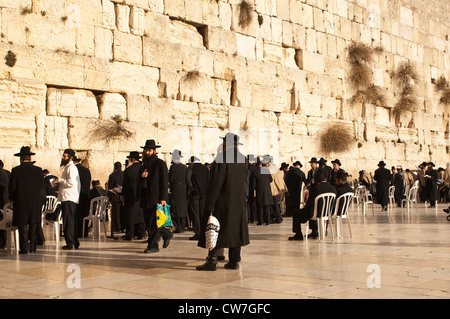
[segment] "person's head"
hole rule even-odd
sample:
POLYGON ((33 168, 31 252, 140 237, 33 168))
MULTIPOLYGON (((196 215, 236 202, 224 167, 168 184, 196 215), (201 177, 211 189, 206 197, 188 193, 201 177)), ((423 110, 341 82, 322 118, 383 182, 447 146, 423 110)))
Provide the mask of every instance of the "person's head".
POLYGON ((20 161, 21 163, 26 162, 31 162, 31 156, 36 154, 32 152, 31 151, 30 147, 26 146, 23 146, 20 150, 20 152, 13 155, 20 157, 20 161))
POLYGON ((316 158, 314 156, 309 162, 312 169, 316 169, 318 165, 318 162, 316 158))
POLYGON ((130 152, 129 156, 127 156, 128 163, 131 164, 132 164, 139 161, 140 160, 140 156, 139 152, 135 151, 131 151, 133 152, 130 152))
POLYGON ((333 166, 333 168, 335 171, 339 170, 339 169, 341 165, 341 161, 340 163, 339 159, 335 159, 335 160, 331 162, 333 166))
POLYGON ((316 173, 314 178, 317 185, 318 184, 322 182, 327 181, 326 175, 325 174, 325 170, 321 168, 319 168, 316 173))
POLYGON ((432 162, 431 162, 427 163, 428 170, 429 169, 433 169, 434 166, 435 168, 435 164, 432 162))
POLYGON ((298 169, 302 168, 302 165, 300 161, 297 161, 293 163, 293 166, 296 168, 300 168, 298 169))
POLYGON ((43 171, 43 175, 45 176, 49 174, 49 173, 48 169, 44 169, 43 171))
POLYGON ((122 166, 121 162, 118 161, 114 163, 114 171, 121 171, 122 167, 122 166))
POLYGON ((151 139, 152 140, 147 140, 144 146, 140 146, 143 150, 143 158, 149 158, 157 155, 157 148, 161 147, 159 146, 161 145, 156 145, 156 143, 155 141, 151 139))
POLYGON ((100 184, 99 180, 93 180, 92 183, 92 187, 96 187, 101 185, 100 184))
POLYGON ((338 185, 343 183, 347 181, 347 173, 343 172, 344 171, 339 171, 336 176, 336 180, 338 185))
POLYGON ((63 167, 67 165, 71 162, 72 162, 75 156, 75 154, 74 150, 70 149, 65 149, 63 153, 61 161, 60 166, 63 167))

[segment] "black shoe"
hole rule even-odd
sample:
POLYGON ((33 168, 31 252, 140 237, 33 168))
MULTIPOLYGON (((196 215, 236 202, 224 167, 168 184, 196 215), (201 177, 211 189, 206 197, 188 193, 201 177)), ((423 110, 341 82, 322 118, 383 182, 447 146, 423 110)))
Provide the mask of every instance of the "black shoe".
POLYGON ((199 236, 197 235, 195 235, 191 237, 190 236, 189 240, 198 240, 199 238, 199 236))
POLYGON ((74 244, 74 249, 77 250, 79 248, 80 244, 81 243, 77 242, 74 244))
POLYGON ((197 270, 202 271, 213 271, 217 270, 217 259, 215 258, 207 258, 207 260, 203 265, 199 266, 196 267, 197 270))
POLYGON ((61 249, 66 250, 73 250, 74 249, 73 245, 66 245, 61 247, 63 248, 61 249))
POLYGON ((159 248, 155 247, 157 248, 148 248, 144 250, 144 253, 148 254, 151 253, 155 253, 159 252, 159 248))
POLYGON ((170 233, 169 237, 165 239, 164 238, 163 248, 167 248, 169 246, 170 242, 170 241, 173 237, 173 233, 170 233))
POLYGON ((239 269, 239 262, 229 262, 225 264, 224 267, 224 268, 229 269, 239 269))
POLYGON ((126 237, 128 236, 124 236, 120 239, 127 241, 132 241, 132 238, 126 237))
POLYGON ((313 239, 317 239, 319 237, 317 232, 313 232, 307 236, 313 239))
POLYGON ((28 254, 28 251, 23 250, 19 250, 19 254, 28 254))
POLYGON ((302 241, 303 239, 303 235, 301 234, 297 234, 293 236, 288 238, 288 240, 295 241, 293 240, 302 241))
POLYGON ((448 209, 443 209, 443 211, 449 214, 450 212, 450 208, 446 208, 448 209))

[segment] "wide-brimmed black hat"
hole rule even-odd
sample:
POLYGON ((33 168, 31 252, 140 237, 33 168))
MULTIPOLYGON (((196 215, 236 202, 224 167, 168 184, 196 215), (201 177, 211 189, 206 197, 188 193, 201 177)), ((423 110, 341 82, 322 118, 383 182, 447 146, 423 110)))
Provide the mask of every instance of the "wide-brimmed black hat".
POLYGON ((289 165, 287 163, 283 162, 283 164, 282 162, 280 168, 281 170, 289 168, 289 165))
POLYGON ((141 157, 139 152, 137 151, 131 151, 129 155, 128 154, 127 158, 133 158, 137 160, 139 160, 141 157))
POLYGON ((156 144, 155 140, 151 139, 149 140, 147 140, 144 146, 141 146, 141 148, 146 149, 155 149, 161 147, 160 145, 156 145, 156 144))
POLYGON ((426 166, 429 164, 426 162, 421 162, 423 163, 419 164, 419 166, 422 165, 422 166, 426 166))
POLYGON ((225 137, 222 137, 220 138, 224 140, 224 143, 233 141, 234 143, 234 145, 243 145, 243 144, 239 142, 240 138, 239 136, 233 133, 226 133, 225 137))
POLYGON ((14 156, 18 156, 35 155, 35 153, 31 152, 31 150, 29 146, 23 146, 20 150, 20 152, 15 154, 14 155, 14 156))
POLYGON ((386 163, 384 161, 380 161, 378 164, 378 166, 386 166, 386 163))
POLYGON ((340 167, 341 165, 341 163, 339 159, 335 159, 334 161, 331 161, 331 163, 335 163, 339 165, 340 167))
POLYGON ((300 161, 297 161, 293 163, 293 166, 299 165, 300 167, 304 167, 303 166, 300 161))
POLYGON ((200 162, 200 159, 199 158, 195 156, 191 156, 189 162, 192 163, 196 162, 200 162))
POLYGON ((317 158, 314 157, 313 156, 309 162, 310 163, 318 163, 317 158))
POLYGON ((321 157, 319 161, 317 162, 322 165, 325 164, 326 164, 327 160, 322 157, 321 157))
POLYGON ((435 167, 435 164, 433 162, 429 162, 428 161, 427 166, 430 165, 433 167, 435 167))

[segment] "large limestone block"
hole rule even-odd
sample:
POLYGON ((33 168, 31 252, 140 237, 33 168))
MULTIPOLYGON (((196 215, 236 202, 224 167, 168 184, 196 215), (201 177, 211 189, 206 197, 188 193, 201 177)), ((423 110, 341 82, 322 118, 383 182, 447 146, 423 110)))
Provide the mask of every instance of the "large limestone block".
POLYGON ((153 12, 162 13, 164 12, 164 0, 148 0, 149 9, 153 12))
POLYGON ((86 89, 104 91, 110 91, 111 87, 111 83, 110 70, 109 60, 101 58, 84 57, 83 81, 84 79, 83 85, 86 89))
POLYGON ((245 129, 247 128, 246 124, 247 116, 248 109, 240 107, 235 107, 231 106, 229 107, 228 118, 228 127, 233 130, 240 129, 245 129))
POLYGON ((86 25, 84 24, 79 27, 81 28, 76 29, 76 52, 78 55, 91 56, 95 56, 95 40, 94 42, 95 36, 95 27, 91 25, 86 25))
POLYGON ((179 43, 185 45, 196 47, 203 48, 203 38, 194 26, 177 20, 171 20, 168 26, 169 28, 168 41, 175 43, 179 43))
POLYGON ((186 15, 185 0, 169 0, 171 1, 164 0, 164 13, 172 17, 184 19, 186 15))
POLYGON ((102 5, 102 27, 109 29, 114 29, 116 24, 115 7, 114 3, 108 0, 103 0, 101 1, 102 5))
POLYGON ((198 109, 199 111, 199 122, 200 126, 205 127, 209 127, 225 129, 228 125, 228 112, 229 114, 228 106, 220 105, 207 104, 199 103, 198 109))
POLYGON ((231 55, 235 54, 237 50, 237 34, 228 30, 218 27, 211 26, 207 26, 205 32, 205 45, 208 50, 224 53, 231 55))
MULTIPOLYGON (((247 66, 247 62, 244 58, 231 56, 227 54, 221 53, 214 53, 213 58, 213 67, 214 77, 223 79, 228 80, 236 80, 238 83, 243 82, 248 82, 247 66)), ((253 60, 248 60, 249 63, 253 62, 253 60)))
POLYGON ((94 32, 94 53, 95 57, 102 58, 110 60, 113 58, 113 45, 114 39, 113 32, 108 29, 100 27, 95 27, 94 32))
POLYGON ((20 147, 25 145, 32 146, 36 145, 36 123, 35 116, 31 115, 20 115, 2 111, 0 114, 0 147, 11 147, 15 146, 20 147))
POLYGON ((232 13, 231 5, 227 3, 223 2, 219 2, 219 26, 220 26, 225 29, 229 30, 231 29, 232 13))
POLYGON ((319 74, 324 74, 325 64, 325 56, 320 54, 315 53, 308 50, 298 50, 297 52, 296 59, 297 63, 302 70, 308 71, 319 74))
POLYGON ((167 35, 169 32, 170 17, 151 11, 147 11, 149 12, 145 12, 145 34, 147 37, 156 38, 156 39, 161 38, 161 35, 167 35))
POLYGON ((244 24, 240 24, 240 2, 235 4, 231 2, 232 12, 232 17, 231 30, 235 32, 247 35, 253 36, 257 36, 258 34, 259 23, 258 22, 258 15, 254 8, 249 13, 251 17, 251 20, 243 20, 244 24))
POLYGON ((233 94, 231 98, 231 104, 234 106, 238 106, 242 107, 251 108, 253 105, 253 85, 246 83, 238 81, 232 83, 233 94))
POLYGON ((296 135, 300 135, 304 136, 308 134, 307 121, 308 117, 306 115, 300 114, 293 114, 293 121, 294 119, 293 128, 293 134, 296 135))
POLYGON ((123 120, 127 120, 127 106, 125 97, 121 94, 117 93, 105 93, 97 97, 98 104, 100 115, 100 119, 108 120, 115 116, 120 116, 123 120))
POLYGON ((159 91, 158 96, 164 98, 177 99, 179 93, 180 81, 182 77, 181 73, 177 71, 160 68, 160 77, 158 85, 159 91))
POLYGON ((286 135, 291 134, 293 133, 294 125, 294 114, 288 113, 281 113, 279 114, 278 115, 278 128, 280 133, 286 133, 286 135))
POLYGON ((50 149, 64 149, 69 147, 68 140, 68 119, 64 117, 50 116, 41 115, 36 117, 36 143, 38 147, 50 149))
POLYGON ((98 118, 99 112, 95 95, 91 91, 75 89, 65 89, 49 88, 47 92, 47 115, 54 116, 60 116, 84 118, 98 118))
POLYGON ((114 31, 113 51, 114 61, 131 63, 141 65, 142 63, 142 37, 131 34, 118 31, 114 31))
POLYGON ((3 112, 16 113, 27 115, 36 115, 45 114, 45 108, 46 86, 42 83, 30 80, 22 79, 18 79, 16 80, 0 80, 0 108, 3 112))
POLYGON ((199 121, 199 110, 198 103, 173 100, 172 102, 173 106, 173 112, 174 118, 176 125, 187 126, 197 126, 199 121))
POLYGON ((130 31, 130 25, 129 21, 130 15, 130 7, 126 5, 116 4, 115 6, 116 22, 116 26, 119 31, 129 33, 130 31))
POLYGON ((321 116, 321 96, 307 92, 301 91, 300 93, 299 91, 299 96, 300 110, 302 114, 310 116, 317 117, 321 116))
POLYGON ((145 96, 134 94, 127 94, 125 95, 127 110, 127 119, 131 122, 148 122, 150 118, 150 112, 151 108, 149 98, 145 96))
POLYGON ((187 72, 181 79, 178 99, 185 101, 192 101, 196 102, 209 103, 211 99, 211 95, 212 91, 213 83, 211 78, 196 71, 187 72))
POLYGON ((149 120, 147 120, 150 124, 150 126, 159 129, 163 129, 175 125, 175 119, 176 121, 174 103, 172 99, 153 97, 149 97, 150 107, 149 115, 149 120))
POLYGON ((179 44, 172 43, 165 41, 144 37, 143 42, 143 64, 147 66, 168 68, 166 69, 181 70, 182 68, 182 46, 179 44))
POLYGON ((255 59, 256 57, 256 40, 255 38, 239 34, 236 34, 236 53, 240 56, 250 59, 255 59))
POLYGON ((227 80, 221 79, 213 79, 213 90, 211 99, 213 104, 226 105, 230 105, 231 103, 231 92, 232 82, 227 80))
POLYGON ((264 42, 263 60, 266 62, 276 63, 277 64, 282 64, 284 60, 283 49, 284 49, 282 46, 275 43, 264 42))
MULTIPOLYGON (((204 25, 210 25, 219 26, 220 24, 219 14, 220 14, 219 2, 217 1, 199 1, 200 7, 200 12, 203 18, 199 21, 204 25)), ((192 7, 191 1, 189 1, 189 5, 187 2, 186 5, 188 7, 192 7)))
POLYGON ((135 65, 118 62, 111 63, 111 91, 137 94, 151 96, 158 96, 159 90, 158 91, 159 71, 157 68, 135 65))
POLYGON ((140 35, 140 36, 144 35, 145 29, 145 12, 143 8, 141 8, 133 6, 131 9, 129 20, 130 26, 130 32, 135 35, 140 35))

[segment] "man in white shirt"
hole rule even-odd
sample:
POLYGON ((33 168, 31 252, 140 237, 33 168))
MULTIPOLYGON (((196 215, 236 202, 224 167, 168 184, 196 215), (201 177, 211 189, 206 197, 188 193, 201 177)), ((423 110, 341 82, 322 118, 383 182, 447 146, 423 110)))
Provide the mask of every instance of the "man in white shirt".
POLYGON ((75 153, 72 149, 66 149, 63 153, 60 166, 64 167, 61 176, 58 180, 59 188, 58 199, 61 203, 62 210, 64 237, 65 237, 66 245, 61 248, 67 250, 78 249, 79 245, 78 236, 76 231, 76 222, 75 213, 79 200, 81 188, 81 184, 78 170, 73 161, 75 153))

